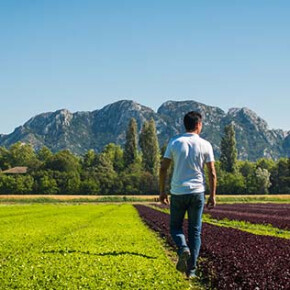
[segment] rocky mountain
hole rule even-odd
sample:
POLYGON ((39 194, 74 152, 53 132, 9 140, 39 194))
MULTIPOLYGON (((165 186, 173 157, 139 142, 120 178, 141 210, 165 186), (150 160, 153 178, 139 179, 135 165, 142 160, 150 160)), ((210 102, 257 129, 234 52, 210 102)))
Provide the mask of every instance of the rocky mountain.
POLYGON ((220 143, 223 133, 224 126, 232 122, 235 126, 239 158, 253 160, 263 157, 275 158, 290 156, 290 133, 282 130, 270 130, 266 122, 254 112, 247 108, 232 108, 226 113, 221 109, 193 101, 166 101, 156 112, 150 108, 129 100, 123 100, 108 105, 101 109, 90 112, 80 112, 72 113, 65 109, 38 115, 32 118, 23 125, 17 128, 10 134, 0 136, 0 146, 8 147, 14 143, 19 141, 32 144, 36 150, 45 145, 55 152, 64 149, 68 149, 77 154, 82 154, 91 149, 99 151, 107 144, 111 142, 119 144, 124 144, 126 131, 129 121, 133 116, 136 120, 140 131, 144 121, 153 118, 156 124, 159 141, 161 146, 167 142, 173 136, 183 132, 183 117, 186 112, 194 110, 201 112, 203 119, 203 125, 202 137, 210 141, 213 145, 216 156, 220 156, 220 143))

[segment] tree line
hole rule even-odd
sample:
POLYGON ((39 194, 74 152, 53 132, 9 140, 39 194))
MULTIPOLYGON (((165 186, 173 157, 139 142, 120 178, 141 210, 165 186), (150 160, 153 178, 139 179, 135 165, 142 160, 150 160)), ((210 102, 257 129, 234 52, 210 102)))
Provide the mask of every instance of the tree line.
MULTIPOLYGON (((128 194, 158 194, 158 174, 161 159, 166 147, 159 148, 155 123, 153 119, 144 122, 139 135, 136 121, 133 117, 129 122, 126 134, 126 140, 123 147, 112 143, 105 146, 102 152, 88 151, 82 156, 76 156, 68 150, 64 150, 54 153, 44 146, 36 152, 30 144, 16 143, 8 149, 0 147, 0 190, 0 194, 95 194, 103 195, 128 194), (5 174, 1 172, 17 166, 27 166, 29 171, 25 174, 5 174)), ((218 182, 217 193, 222 194, 245 194, 290 193, 290 158, 282 158, 276 161, 263 158, 255 162, 237 160, 237 156, 234 126, 231 124, 225 127, 224 136, 221 143, 221 158, 216 163, 218 182)), ((170 179, 169 175, 167 187, 169 188, 170 179)))
POLYGON ((221 141, 221 153, 220 160, 216 162, 216 166, 218 181, 217 194, 265 194, 269 193, 274 194, 281 194, 290 193, 290 158, 281 158, 275 162, 273 159, 262 158, 254 162, 237 160, 237 154, 234 124, 232 123, 224 127, 224 135, 221 141))

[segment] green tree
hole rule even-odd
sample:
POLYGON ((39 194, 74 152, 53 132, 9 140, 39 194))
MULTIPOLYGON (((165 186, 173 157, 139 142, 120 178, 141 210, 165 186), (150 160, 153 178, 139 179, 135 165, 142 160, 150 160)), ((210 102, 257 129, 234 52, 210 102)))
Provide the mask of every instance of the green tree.
POLYGON ((280 158, 277 163, 275 170, 273 170, 271 181, 273 184, 271 190, 272 193, 280 193, 284 194, 286 193, 290 193, 290 158, 280 158))
POLYGON ((102 153, 110 160, 112 164, 115 171, 118 172, 122 171, 124 167, 124 156, 123 158, 124 153, 120 145, 117 145, 113 143, 110 143, 106 145, 102 153))
POLYGON ((131 118, 126 134, 126 140, 124 152, 124 165, 127 167, 136 162, 137 154, 138 154, 137 141, 137 123, 135 119, 133 118, 131 118))
POLYGON ((158 180, 155 176, 148 172, 143 172, 140 179, 140 188, 141 194, 157 194, 158 192, 158 180))
POLYGON ((47 169, 54 170, 52 171, 69 172, 80 171, 80 164, 79 159, 68 150, 63 150, 50 157, 45 163, 44 168, 47 169))
POLYGON ((156 129, 155 123, 153 119, 152 119, 148 122, 149 121, 144 122, 141 132, 140 137, 140 145, 142 152, 142 158, 143 166, 144 170, 150 173, 155 176, 157 176, 159 170, 160 160, 160 155, 159 146, 156 129))
POLYGON ((7 194, 25 194, 32 193, 34 182, 34 180, 32 176, 28 175, 16 175, 18 176, 4 175, 4 174, 0 176, 0 193, 7 194))
POLYGON ((45 146, 43 146, 37 153, 37 159, 43 162, 45 162, 50 158, 54 155, 53 154, 49 148, 45 146))
POLYGON ((122 187, 121 182, 122 181, 118 179, 118 175, 114 169, 113 163, 110 157, 114 155, 110 156, 111 151, 109 150, 105 153, 103 152, 95 155, 93 166, 89 167, 83 169, 81 173, 81 190, 88 190, 88 192, 83 192, 83 194, 94 194, 98 193, 103 194, 110 194, 119 193, 122 187))
POLYGON ((106 154, 102 153, 97 155, 97 163, 91 175, 95 180, 97 180, 100 185, 100 193, 103 194, 112 194, 117 193, 118 189, 119 191, 121 187, 121 185, 117 185, 119 182, 117 176, 118 178, 118 176, 114 169, 113 165, 111 161, 106 154))
POLYGON ((251 162, 247 160, 245 161, 238 161, 238 164, 239 172, 247 179, 249 176, 254 175, 255 169, 256 171, 256 166, 254 162, 251 162))
POLYGON ((79 173, 76 171, 65 172, 59 171, 53 171, 53 178, 56 181, 58 189, 58 193, 63 194, 78 194, 80 185, 81 182, 79 173))
POLYGON ((257 160, 255 164, 256 164, 256 168, 260 167, 262 169, 266 169, 270 172, 275 168, 276 164, 276 162, 272 159, 265 158, 261 158, 257 160))
POLYGON ((141 179, 141 175, 139 171, 125 171, 120 174, 120 178, 122 181, 122 187, 121 189, 123 194, 141 194, 142 192, 140 184, 141 179))
POLYGON ((57 194, 59 190, 57 184, 56 180, 46 171, 44 171, 42 175, 39 179, 37 185, 37 193, 42 194, 57 194))
POLYGON ((246 188, 245 179, 242 174, 238 173, 231 173, 223 171, 222 170, 219 176, 219 180, 217 188, 217 193, 220 194, 243 194, 246 192, 246 188))
POLYGON ((221 142, 221 155, 220 160, 222 169, 228 172, 232 173, 236 172, 237 168, 237 157, 236 140, 235 135, 234 126, 232 123, 224 127, 224 135, 221 142))
POLYGON ((79 191, 80 181, 81 183, 80 174, 81 168, 80 164, 80 160, 68 150, 64 150, 59 152, 52 156, 45 162, 44 167, 45 170, 52 171, 52 177, 57 183, 58 192, 62 194, 77 194, 79 191))
POLYGON ((80 188, 79 190, 80 194, 91 195, 95 195, 99 193, 100 191, 100 185, 98 181, 91 178, 92 179, 86 179, 82 181, 81 180, 80 188))
POLYGON ((18 143, 13 144, 9 149, 10 156, 9 161, 12 167, 19 166, 27 166, 32 169, 38 168, 40 164, 37 158, 33 148, 30 144, 25 144, 20 142, 16 142, 18 143))
POLYGON ((88 150, 84 156, 82 161, 82 165, 83 169, 91 168, 92 167, 96 165, 96 161, 97 155, 94 150, 90 149, 92 150, 88 150))
POLYGON ((1 174, 0 177, 0 193, 3 194, 15 194, 16 186, 16 181, 15 177, 11 176, 12 175, 1 174))
POLYGON ((10 164, 9 156, 9 152, 6 148, 2 147, 0 147, 0 170, 4 170, 8 169, 11 165, 10 164))
POLYGON ((117 158, 120 147, 114 144, 109 144, 104 148, 104 152, 97 154, 93 150, 89 150, 85 155, 82 163, 81 180, 80 189, 80 193, 85 194, 112 194, 116 179, 117 175, 114 169, 113 163, 116 162, 117 167, 117 158))
POLYGON ((270 175, 269 170, 258 167, 250 174, 246 177, 246 183, 247 193, 250 194, 266 194, 269 192, 269 188, 271 184, 270 179, 270 175))
POLYGON ((261 194, 265 194, 269 193, 269 188, 271 184, 270 179, 270 173, 267 169, 263 169, 259 167, 255 170, 256 177, 257 193, 261 194))

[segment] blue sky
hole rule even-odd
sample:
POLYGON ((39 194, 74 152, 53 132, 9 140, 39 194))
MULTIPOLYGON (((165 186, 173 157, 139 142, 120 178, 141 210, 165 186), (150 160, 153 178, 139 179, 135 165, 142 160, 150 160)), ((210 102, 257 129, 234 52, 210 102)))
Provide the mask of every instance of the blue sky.
POLYGON ((290 131, 290 56, 290 1, 271 0, 185 1, 151 0, 143 1, 37 0, 0 0, 0 96, 1 102, 0 133, 9 133, 33 116, 40 113, 65 108, 71 111, 90 111, 101 108, 105 105, 121 99, 132 99, 156 110, 165 100, 193 100, 222 108, 226 111, 231 107, 249 107, 268 122, 270 128, 279 128, 290 131))

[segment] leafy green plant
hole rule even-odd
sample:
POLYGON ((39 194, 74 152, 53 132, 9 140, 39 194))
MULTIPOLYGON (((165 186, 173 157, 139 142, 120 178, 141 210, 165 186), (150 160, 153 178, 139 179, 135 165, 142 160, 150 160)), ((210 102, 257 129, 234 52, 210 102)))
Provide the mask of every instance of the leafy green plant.
POLYGON ((136 211, 131 204, 78 205, 52 204, 45 205, 34 204, 30 205, 1 205, 0 216, 0 289, 130 289, 187 289, 191 286, 175 268, 174 264, 167 257, 163 247, 156 237, 141 221, 136 211))

